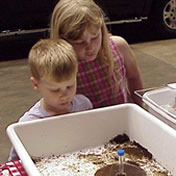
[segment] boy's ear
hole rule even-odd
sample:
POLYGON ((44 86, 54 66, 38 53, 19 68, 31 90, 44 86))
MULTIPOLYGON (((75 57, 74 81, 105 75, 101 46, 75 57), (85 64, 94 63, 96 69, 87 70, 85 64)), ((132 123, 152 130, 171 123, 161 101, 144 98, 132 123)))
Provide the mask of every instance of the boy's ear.
POLYGON ((31 75, 30 80, 31 82, 34 90, 38 90, 39 86, 38 85, 38 80, 36 79, 32 76, 31 75))

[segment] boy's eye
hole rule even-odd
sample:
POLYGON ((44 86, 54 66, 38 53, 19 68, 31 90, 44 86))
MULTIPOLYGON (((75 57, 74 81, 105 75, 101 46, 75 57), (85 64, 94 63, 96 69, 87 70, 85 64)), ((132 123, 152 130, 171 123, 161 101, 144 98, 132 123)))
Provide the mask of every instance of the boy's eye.
POLYGON ((69 89, 73 88, 73 84, 72 86, 67 86, 67 89, 69 89))
POLYGON ((54 89, 50 91, 55 92, 59 92, 61 90, 59 89, 55 89, 54 91, 54 89))

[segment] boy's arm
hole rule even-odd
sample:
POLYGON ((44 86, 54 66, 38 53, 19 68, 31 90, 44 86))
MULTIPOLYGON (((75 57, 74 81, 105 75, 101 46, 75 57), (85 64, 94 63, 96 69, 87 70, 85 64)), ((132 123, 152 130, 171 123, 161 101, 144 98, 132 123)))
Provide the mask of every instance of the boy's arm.
POLYGON ((142 102, 141 98, 140 98, 136 95, 134 93, 135 90, 138 90, 143 88, 143 85, 139 69, 137 65, 135 56, 128 43, 122 37, 116 36, 111 37, 116 44, 121 54, 124 59, 126 69, 126 73, 128 84, 128 88, 130 92, 132 98, 134 102, 142 106, 142 102))

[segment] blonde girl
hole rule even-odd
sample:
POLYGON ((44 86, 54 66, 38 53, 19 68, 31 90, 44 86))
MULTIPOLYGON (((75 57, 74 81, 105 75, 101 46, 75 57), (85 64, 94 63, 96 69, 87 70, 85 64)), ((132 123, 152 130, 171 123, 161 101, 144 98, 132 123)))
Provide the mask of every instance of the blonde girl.
POLYGON ((138 67, 137 66, 134 55, 127 42, 122 37, 116 36, 109 36, 104 20, 104 15, 100 7, 92 0, 60 0, 55 7, 52 15, 51 24, 51 38, 61 38, 66 40, 71 43, 78 57, 79 66, 78 64, 77 87, 77 93, 83 94, 89 98, 93 104, 94 108, 96 108, 113 105, 130 102, 141 104, 141 101, 134 95, 134 91, 142 88, 142 83, 138 67))

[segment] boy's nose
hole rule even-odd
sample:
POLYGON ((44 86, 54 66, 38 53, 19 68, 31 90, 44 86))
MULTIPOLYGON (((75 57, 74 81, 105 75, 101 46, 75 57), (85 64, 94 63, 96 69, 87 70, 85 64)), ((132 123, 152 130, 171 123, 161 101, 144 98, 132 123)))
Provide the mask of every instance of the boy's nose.
POLYGON ((67 90, 63 90, 61 93, 61 97, 63 97, 63 98, 67 96, 68 96, 68 91, 67 90))

